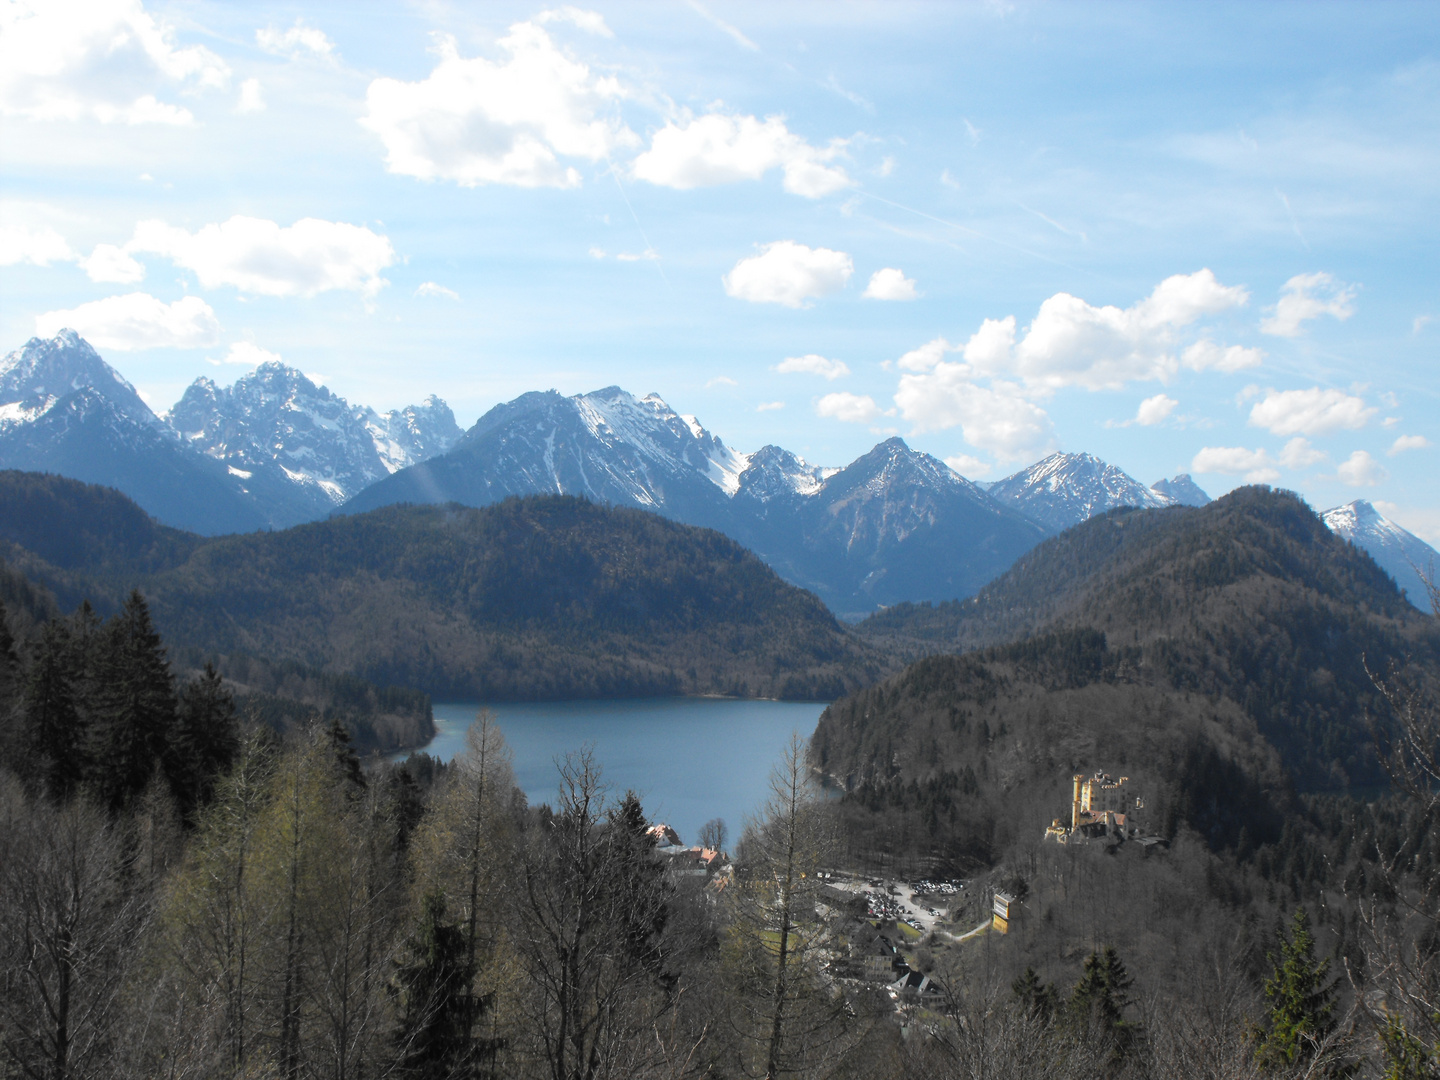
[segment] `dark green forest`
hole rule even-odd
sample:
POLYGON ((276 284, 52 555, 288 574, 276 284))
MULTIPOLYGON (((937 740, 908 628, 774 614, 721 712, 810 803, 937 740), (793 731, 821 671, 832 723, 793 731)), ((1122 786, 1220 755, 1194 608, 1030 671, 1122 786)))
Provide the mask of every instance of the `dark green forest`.
POLYGON ((5 558, 69 607, 88 599, 103 611, 138 586, 149 600, 157 626, 176 643, 176 658, 195 665, 210 657, 245 654, 388 685, 420 687, 433 695, 498 700, 701 694, 822 700, 853 690, 894 668, 887 655, 853 636, 812 595, 785 583, 752 554, 717 532, 684 526, 641 511, 600 507, 570 496, 511 499, 488 508, 395 507, 284 530, 205 540, 156 526, 121 495, 59 478, 0 473, 0 537, 11 544, 5 558))

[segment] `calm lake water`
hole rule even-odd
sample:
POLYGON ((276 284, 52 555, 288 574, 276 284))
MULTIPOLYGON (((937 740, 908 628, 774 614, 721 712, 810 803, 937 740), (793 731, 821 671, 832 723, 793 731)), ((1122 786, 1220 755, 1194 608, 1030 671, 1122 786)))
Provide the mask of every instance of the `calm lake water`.
MULTIPOLYGON (((558 781, 555 759, 590 744, 613 796, 619 799, 631 787, 640 795, 649 818, 672 824, 686 844, 694 843, 700 825, 717 816, 727 821, 732 845, 748 816, 768 797, 767 778, 793 732, 808 738, 827 704, 676 698, 670 699, 505 703, 490 705, 512 753, 517 782, 532 804, 555 803, 558 781)), ((475 703, 435 704, 436 737, 423 750, 446 761, 464 749, 464 735, 480 706, 475 703)))

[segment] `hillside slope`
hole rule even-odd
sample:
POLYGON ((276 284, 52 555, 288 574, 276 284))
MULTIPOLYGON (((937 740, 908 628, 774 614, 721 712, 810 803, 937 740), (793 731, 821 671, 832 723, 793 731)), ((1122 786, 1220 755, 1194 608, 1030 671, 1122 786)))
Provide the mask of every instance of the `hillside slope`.
MULTIPOLYGON (((1290 493, 1246 487, 1199 509, 1119 510, 1076 527, 1038 547, 970 601, 937 605, 900 605, 861 624, 859 632, 915 655, 976 649, 1083 629, 1104 634, 1111 650, 1125 650, 1128 683, 1237 705, 1278 755, 1290 780, 1299 790, 1324 790, 1379 782, 1365 719, 1383 709, 1365 666, 1378 672, 1392 662, 1440 672, 1440 636, 1434 620, 1415 611, 1368 555, 1335 536, 1303 502, 1290 493)), ((851 772, 864 762, 846 759, 827 771, 851 772)))
POLYGON ((815 597, 783 582, 753 555, 718 533, 677 524, 642 511, 602 508, 567 495, 509 500, 487 508, 398 507, 272 532, 205 540, 146 523, 122 496, 57 478, 0 473, 0 538, 10 542, 10 559, 66 601, 83 593, 110 596, 137 585, 148 595, 157 625, 177 649, 294 661, 321 672, 353 674, 377 683, 422 687, 433 694, 490 699, 548 699, 616 695, 724 694, 822 699, 852 690, 891 669, 880 653, 840 626, 815 597))

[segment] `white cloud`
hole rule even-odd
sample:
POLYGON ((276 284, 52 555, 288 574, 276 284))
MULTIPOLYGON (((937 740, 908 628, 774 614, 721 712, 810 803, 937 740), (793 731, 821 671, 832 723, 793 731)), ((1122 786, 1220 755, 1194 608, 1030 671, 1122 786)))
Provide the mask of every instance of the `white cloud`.
POLYGON ((681 125, 671 122, 653 136, 650 149, 639 155, 631 167, 636 178, 661 186, 684 190, 746 180, 757 180, 773 168, 783 169, 785 191, 815 199, 850 186, 852 182, 843 169, 828 164, 843 150, 845 140, 833 140, 827 148, 814 147, 787 128, 783 117, 771 117, 761 121, 753 116, 729 116, 712 112, 681 125))
POLYGON ((773 411, 783 409, 786 403, 782 401, 773 401, 775 402, 761 403, 756 406, 756 411, 759 412, 773 411))
POLYGON ((370 297, 388 283, 379 273, 396 260, 390 240, 362 226, 305 218, 284 229, 273 221, 236 215, 224 223, 206 225, 194 233, 156 221, 140 221, 127 250, 157 253, 194 272, 203 288, 230 285, 246 293, 270 296, 310 296, 332 289, 356 290, 370 297))
POLYGON ((967 478, 983 477, 989 474, 994 467, 992 463, 964 454, 960 454, 944 458, 946 465, 959 474, 967 478))
POLYGON ((35 318, 36 334, 49 338, 65 327, 72 328, 97 348, 124 351, 166 347, 191 348, 210 346, 218 341, 220 327, 212 308, 198 296, 188 296, 168 304, 148 294, 138 292, 85 303, 73 309, 48 312, 35 318))
POLYGON ((862 298, 892 301, 904 301, 915 300, 918 296, 915 279, 907 279, 899 268, 883 268, 873 273, 862 298))
POLYGON ((1237 346, 1220 346, 1205 338, 1189 346, 1182 352, 1182 364, 1195 371, 1216 370, 1225 373, 1232 373, 1260 365, 1263 361, 1265 354, 1262 349, 1237 346))
POLYGON ((921 432, 961 427, 966 443, 1010 461, 1035 455, 1052 446, 1054 439, 1053 425, 1046 411, 1025 398, 1019 387, 1003 382, 984 387, 968 378, 968 364, 940 361, 928 373, 902 375, 894 399, 902 416, 921 432))
POLYGON ((1265 449, 1252 450, 1241 447, 1204 447, 1196 454, 1191 465, 1191 471, 1198 474, 1212 473, 1230 475, 1243 475, 1246 483, 1274 483, 1281 477, 1265 449))
POLYGON ((267 362, 283 362, 281 355, 246 341, 239 341, 232 344, 224 358, 220 360, 209 360, 213 364, 240 365, 254 367, 267 362))
POLYGON ((1397 437, 1388 452, 1388 456, 1395 456, 1405 451, 1427 448, 1431 445, 1428 439, 1421 435, 1405 435, 1397 437))
POLYGON ((15 0, 0 7, 0 114, 42 121, 94 118, 104 123, 190 123, 194 118, 187 109, 158 101, 154 94, 161 85, 185 90, 225 87, 230 75, 228 65, 204 46, 177 46, 173 28, 144 10, 140 0, 15 0))
POLYGON ((740 260, 722 280, 727 294, 732 297, 758 303, 776 303, 795 308, 804 307, 808 300, 830 294, 844 288, 853 272, 853 263, 849 254, 825 248, 812 248, 787 240, 764 245, 761 254, 740 260))
POLYGON ((1315 387, 1305 390, 1280 391, 1268 390, 1264 398, 1252 407, 1248 422, 1253 426, 1264 428, 1279 436, 1302 435, 1314 436, 1330 434, 1340 430, 1359 430, 1380 410, 1366 405, 1362 399, 1334 389, 1323 390, 1315 387))
POLYGON ((145 267, 121 248, 111 244, 98 244, 88 258, 82 258, 77 260, 92 281, 99 282, 129 284, 137 283, 145 278, 145 267))
POLYGON ((605 258, 606 254, 605 250, 597 246, 593 246, 588 249, 588 253, 593 259, 601 260, 605 258))
POLYGON ((860 423, 870 423, 885 414, 871 396, 842 392, 826 394, 816 405, 816 413, 823 417, 832 417, 845 422, 860 423))
POLYGON ((264 111, 266 106, 258 79, 251 78, 243 81, 235 112, 242 114, 249 114, 264 111))
POLYGON ((9 266, 24 263, 46 267, 52 262, 73 260, 75 256, 65 238, 53 227, 35 220, 27 220, 31 215, 22 214, 7 205, 0 220, 0 266, 9 266))
POLYGON ((945 353, 956 351, 957 347, 948 342, 944 337, 932 340, 902 355, 896 363, 901 370, 919 372, 930 371, 943 360, 945 353))
POLYGON ((614 35, 599 12, 579 8, 572 5, 566 5, 559 8, 544 10, 536 17, 536 21, 543 24, 550 23, 569 23, 586 32, 612 39, 614 35))
POLYGON ((617 253, 616 260, 622 262, 655 261, 660 259, 659 252, 652 248, 648 248, 643 251, 634 253, 626 252, 617 253))
POLYGON ((443 36, 436 50, 440 61, 425 80, 413 83, 385 77, 372 81, 367 91, 367 112, 360 122, 381 138, 389 171, 426 180, 447 179, 468 187, 494 183, 528 187, 576 187, 582 182, 578 170, 560 163, 561 156, 599 162, 620 147, 638 145, 639 139, 619 119, 601 117, 601 112, 625 95, 617 79, 594 75, 586 64, 563 54, 538 22, 516 23, 498 44, 507 55, 505 62, 460 57, 455 39, 443 36))
POLYGON ((1304 436, 1296 436, 1288 441, 1282 450, 1279 459, 1280 463, 1292 469, 1304 468, 1322 461, 1326 459, 1327 454, 1313 447, 1304 436))
POLYGON ((1134 422, 1142 426, 1153 426, 1160 423, 1170 416, 1173 411, 1178 405, 1178 401, 1162 393, 1143 400, 1138 407, 1134 422))
POLYGON ((335 46, 320 28, 305 25, 302 19, 297 19, 293 26, 283 31, 273 26, 257 30, 255 35, 257 43, 262 50, 272 54, 294 58, 307 54, 319 57, 330 57, 334 52, 335 46))
POLYGON ((1415 317, 1412 323, 1412 335, 1418 335, 1422 329, 1434 321, 1433 316, 1426 314, 1415 317))
POLYGON ((458 293, 433 281, 422 282, 415 292, 415 297, 421 297, 432 296, 445 298, 458 301, 460 297, 458 293))
POLYGON ((1112 306, 1096 307, 1066 292, 1046 299, 1014 350, 1002 347, 1004 322, 992 323, 991 338, 968 359, 980 375, 1017 375, 1031 392, 1048 393, 1072 385, 1092 390, 1117 389, 1132 380, 1166 380, 1178 370, 1173 350, 1178 331, 1204 316, 1246 304, 1249 295, 1243 287, 1221 285, 1207 268, 1188 275, 1175 275, 1162 281, 1147 298, 1125 310, 1112 306))
POLYGON ((1282 294, 1271 315, 1261 321, 1260 328, 1263 333, 1276 336, 1293 337, 1300 335, 1303 322, 1328 314, 1339 320, 1348 319, 1354 312, 1355 287, 1340 282, 1327 272, 1295 275, 1282 287, 1282 294))
POLYGON ((1365 450, 1355 450, 1347 460, 1338 466, 1337 473, 1340 480, 1350 486, 1375 486, 1388 479, 1388 472, 1365 450))
POLYGON ((708 380, 704 386, 708 389, 717 386, 738 386, 738 382, 734 379, 727 376, 717 376, 708 380))
POLYGON ((827 358, 817 354, 809 354, 802 356, 785 358, 774 370, 783 373, 804 373, 818 375, 830 380, 850 375, 850 370, 844 362, 827 358))

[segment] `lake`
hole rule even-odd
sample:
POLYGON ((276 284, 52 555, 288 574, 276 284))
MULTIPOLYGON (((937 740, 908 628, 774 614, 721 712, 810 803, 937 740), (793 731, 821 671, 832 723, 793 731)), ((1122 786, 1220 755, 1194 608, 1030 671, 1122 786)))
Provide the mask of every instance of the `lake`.
MULTIPOLYGON (((675 698, 659 699, 510 703, 490 705, 513 755, 515 778, 532 805, 555 802, 558 783, 555 759, 589 744, 615 799, 632 787, 640 796, 649 819, 671 824, 686 844, 694 843, 700 825, 715 817, 726 820, 732 846, 746 819, 768 796, 767 780, 793 732, 808 739, 827 703, 675 698)), ((481 705, 474 703, 434 704, 437 735, 423 750, 447 761, 464 749, 464 735, 481 705)))

